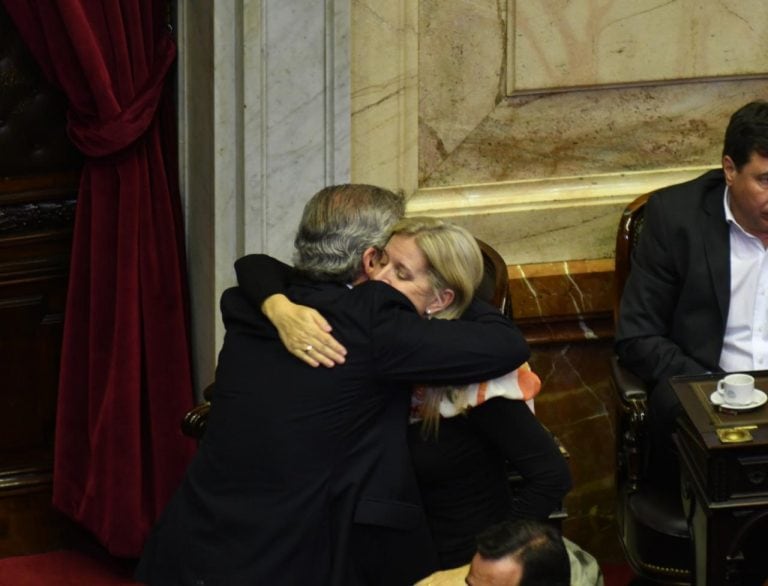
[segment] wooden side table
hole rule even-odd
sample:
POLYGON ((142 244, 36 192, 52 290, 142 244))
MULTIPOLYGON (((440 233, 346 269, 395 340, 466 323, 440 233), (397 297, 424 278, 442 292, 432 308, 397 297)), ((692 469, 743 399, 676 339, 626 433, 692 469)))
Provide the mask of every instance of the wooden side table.
MULTIPOLYGON (((695 551, 695 582, 696 586, 744 585, 744 549, 760 541, 762 555, 768 557, 768 404, 750 411, 730 411, 714 406, 709 399, 723 374, 693 377, 675 377, 670 381, 684 408, 684 414, 679 421, 675 440, 680 458, 684 504, 692 531, 695 551)), ((756 389, 768 389, 768 371, 751 372, 756 379, 756 389)))

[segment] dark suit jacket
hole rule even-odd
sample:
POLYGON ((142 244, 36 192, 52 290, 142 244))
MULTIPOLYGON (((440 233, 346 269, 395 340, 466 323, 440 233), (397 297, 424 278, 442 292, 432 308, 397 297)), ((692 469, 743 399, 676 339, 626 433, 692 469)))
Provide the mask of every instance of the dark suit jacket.
POLYGON ((650 197, 645 209, 645 223, 632 259, 631 269, 622 298, 616 342, 616 350, 621 363, 654 386, 674 375, 718 371, 730 300, 730 252, 729 227, 725 219, 723 201, 725 186, 723 171, 717 170, 706 173, 695 180, 662 189, 650 197))
POLYGON ((294 301, 317 308, 333 326, 333 333, 349 350, 347 362, 330 369, 308 367, 283 349, 276 332, 236 288, 226 291, 221 302, 227 332, 218 363, 213 404, 205 437, 183 483, 154 530, 143 555, 137 576, 151 584, 251 585, 410 584, 434 570, 436 563, 410 463, 406 433, 411 382, 458 383, 491 378, 512 370, 528 359, 529 349, 518 329, 490 306, 475 305, 476 321, 423 320, 404 296, 383 283, 368 283, 352 288, 331 284, 296 284, 287 291, 294 301))

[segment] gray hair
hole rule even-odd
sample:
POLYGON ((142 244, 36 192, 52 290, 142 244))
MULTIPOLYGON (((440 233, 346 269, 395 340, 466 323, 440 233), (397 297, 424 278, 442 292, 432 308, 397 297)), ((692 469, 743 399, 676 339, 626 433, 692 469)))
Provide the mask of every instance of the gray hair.
POLYGON ((315 194, 305 206, 295 240, 294 264, 297 269, 313 280, 347 283, 355 280, 362 272, 362 255, 368 247, 381 248, 386 244, 393 226, 405 213, 405 200, 402 195, 379 187, 363 184, 344 184, 326 187, 315 194))

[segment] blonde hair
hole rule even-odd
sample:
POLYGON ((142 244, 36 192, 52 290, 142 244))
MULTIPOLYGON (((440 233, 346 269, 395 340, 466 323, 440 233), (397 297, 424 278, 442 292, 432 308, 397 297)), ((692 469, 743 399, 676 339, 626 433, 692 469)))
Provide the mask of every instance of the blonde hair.
MULTIPOLYGON (((469 305, 483 277, 484 266, 482 253, 476 239, 470 232, 462 227, 432 217, 409 217, 401 220, 394 226, 392 235, 401 235, 413 237, 416 244, 426 258, 430 282, 435 291, 451 289, 455 295, 451 304, 432 316, 441 319, 457 319, 469 305)), ((467 409, 466 393, 460 392, 464 387, 444 387, 427 387, 421 411, 424 433, 428 434, 433 430, 437 435, 440 415, 439 408, 441 400, 446 397, 461 410, 467 409)))
POLYGON ((454 302, 434 316, 444 319, 454 319, 460 316, 470 303, 482 279, 484 268, 482 254, 476 240, 472 234, 462 227, 432 217, 408 217, 400 220, 393 228, 392 236, 397 235, 413 237, 416 244, 426 258, 430 283, 436 292, 448 288, 454 292, 454 302))

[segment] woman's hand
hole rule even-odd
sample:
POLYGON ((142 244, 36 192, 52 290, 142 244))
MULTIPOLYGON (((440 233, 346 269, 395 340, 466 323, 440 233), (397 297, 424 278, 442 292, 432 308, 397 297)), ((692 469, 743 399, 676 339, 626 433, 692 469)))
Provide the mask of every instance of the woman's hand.
POLYGON ((346 349, 330 334, 332 328, 319 312, 309 307, 295 304, 282 294, 277 294, 269 297, 263 302, 261 308, 263 313, 272 323, 278 331, 279 336, 284 345, 289 352, 312 367, 316 367, 321 364, 327 367, 331 367, 345 362, 346 349))

